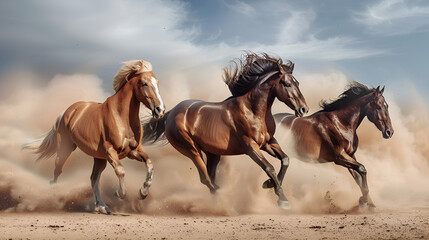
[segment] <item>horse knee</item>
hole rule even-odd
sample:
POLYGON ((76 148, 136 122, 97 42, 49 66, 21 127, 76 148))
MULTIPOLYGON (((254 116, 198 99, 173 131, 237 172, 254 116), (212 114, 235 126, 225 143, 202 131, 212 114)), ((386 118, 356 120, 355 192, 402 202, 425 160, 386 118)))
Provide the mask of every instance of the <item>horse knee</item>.
POLYGON ((118 166, 115 168, 115 172, 116 174, 119 178, 123 178, 125 174, 125 170, 123 166, 118 166))

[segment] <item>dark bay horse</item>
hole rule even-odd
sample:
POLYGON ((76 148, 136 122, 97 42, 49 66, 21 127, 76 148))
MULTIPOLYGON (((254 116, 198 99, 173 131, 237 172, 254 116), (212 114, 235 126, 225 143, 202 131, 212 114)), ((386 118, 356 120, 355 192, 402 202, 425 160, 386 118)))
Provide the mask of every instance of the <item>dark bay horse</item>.
POLYGON ((143 149, 141 142, 143 132, 139 116, 140 102, 150 109, 154 117, 159 118, 163 117, 165 108, 158 89, 158 80, 152 72, 152 66, 149 62, 141 60, 124 62, 123 67, 119 70, 113 81, 113 87, 116 93, 103 103, 87 102, 78 102, 73 104, 61 115, 57 118, 56 122, 39 147, 33 148, 38 155, 38 160, 56 155, 54 178, 51 182, 55 183, 62 171, 63 166, 71 153, 78 147, 87 154, 94 157, 94 164, 91 176, 91 183, 95 199, 96 211, 108 214, 112 213, 102 199, 98 187, 101 174, 108 162, 112 165, 119 180, 119 188, 115 194, 121 198, 125 197, 126 192, 123 180, 125 172, 120 160, 126 157, 146 163, 147 171, 146 180, 138 195, 142 200, 147 196, 152 180, 153 165, 150 159, 143 149))
POLYGON ((271 107, 276 97, 295 111, 296 115, 303 116, 308 110, 307 104, 298 87, 298 82, 292 75, 294 65, 291 61, 284 65, 282 60, 273 58, 265 54, 248 53, 243 61, 236 61, 234 67, 224 69, 224 78, 233 96, 221 102, 207 102, 196 100, 187 100, 180 103, 158 120, 152 119, 144 125, 144 142, 155 141, 164 134, 173 147, 193 161, 199 172, 201 182, 207 186, 213 194, 219 188, 215 183, 216 168, 220 160, 220 155, 232 155, 247 154, 265 171, 275 184, 275 193, 279 196, 278 205, 283 208, 289 208, 289 204, 277 179, 274 168, 261 153, 261 149, 283 161, 288 157, 282 150, 273 136, 275 131, 275 122, 271 112, 271 107), (207 156, 206 165, 203 159, 202 151, 207 156))
MULTIPOLYGON (((362 121, 366 116, 382 133, 383 137, 387 139, 392 137, 394 131, 389 117, 388 106, 383 96, 384 88, 371 89, 360 83, 353 82, 346 91, 342 93, 338 99, 330 103, 326 102, 321 103, 322 110, 311 115, 301 118, 297 118, 292 115, 284 113, 273 116, 281 126, 281 132, 288 136, 290 141, 283 146, 295 153, 297 158, 303 161, 320 163, 333 162, 336 164, 347 168, 360 188, 363 195, 359 201, 359 205, 363 208, 367 207, 371 210, 375 210, 375 206, 369 195, 369 191, 366 176, 367 172, 364 166, 356 160, 355 153, 358 148, 358 137, 356 131, 362 121)), ((284 168, 279 174, 279 181, 282 182, 287 168, 284 168)), ((273 182, 269 179, 264 183, 264 187, 273 187, 273 182)))

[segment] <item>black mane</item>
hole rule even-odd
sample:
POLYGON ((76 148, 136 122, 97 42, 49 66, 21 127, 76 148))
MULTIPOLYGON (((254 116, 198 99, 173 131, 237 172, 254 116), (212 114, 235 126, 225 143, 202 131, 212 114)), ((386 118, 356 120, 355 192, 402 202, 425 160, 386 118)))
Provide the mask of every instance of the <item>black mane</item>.
POLYGON ((361 97, 370 93, 374 92, 376 90, 373 88, 369 88, 366 86, 358 82, 354 81, 353 82, 349 84, 346 90, 341 94, 339 96, 337 99, 330 102, 323 100, 320 102, 320 106, 323 110, 324 111, 331 111, 336 110, 348 105, 353 101, 361 97))
POLYGON ((262 78, 266 74, 275 71, 279 71, 279 66, 282 66, 285 72, 290 73, 292 72, 291 66, 294 64, 288 60, 288 64, 283 64, 282 59, 278 58, 274 58, 265 53, 258 54, 249 52, 243 56, 244 60, 242 59, 236 59, 232 61, 233 65, 224 69, 224 81, 227 85, 229 89, 234 97, 243 95, 253 88, 262 78))

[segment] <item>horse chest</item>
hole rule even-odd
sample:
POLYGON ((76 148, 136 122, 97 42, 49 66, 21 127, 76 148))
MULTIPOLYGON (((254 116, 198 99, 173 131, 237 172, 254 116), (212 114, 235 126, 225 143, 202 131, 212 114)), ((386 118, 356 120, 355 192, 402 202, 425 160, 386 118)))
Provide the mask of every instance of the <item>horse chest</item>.
POLYGON ((252 126, 252 128, 253 138, 258 145, 262 147, 263 146, 264 146, 269 139, 270 137, 269 133, 268 133, 266 125, 264 124, 259 123, 252 126))
POLYGON ((131 150, 135 149, 138 145, 134 132, 130 129, 126 130, 128 131, 117 132, 114 137, 110 139, 110 140, 112 144, 118 151, 118 153, 131 151, 131 150))

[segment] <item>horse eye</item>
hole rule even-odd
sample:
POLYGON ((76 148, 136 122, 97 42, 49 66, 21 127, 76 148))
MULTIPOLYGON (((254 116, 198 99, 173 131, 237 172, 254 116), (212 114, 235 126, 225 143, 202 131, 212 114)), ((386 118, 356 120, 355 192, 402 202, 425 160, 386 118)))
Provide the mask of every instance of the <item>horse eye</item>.
POLYGON ((284 86, 285 84, 285 87, 291 87, 291 84, 287 82, 283 82, 282 82, 284 86))
POLYGON ((142 83, 142 86, 148 86, 148 84, 146 83, 142 83))

